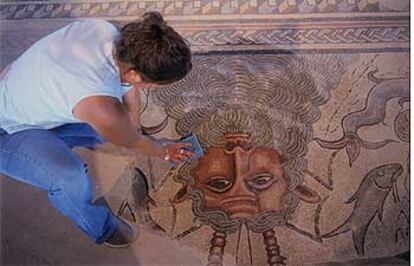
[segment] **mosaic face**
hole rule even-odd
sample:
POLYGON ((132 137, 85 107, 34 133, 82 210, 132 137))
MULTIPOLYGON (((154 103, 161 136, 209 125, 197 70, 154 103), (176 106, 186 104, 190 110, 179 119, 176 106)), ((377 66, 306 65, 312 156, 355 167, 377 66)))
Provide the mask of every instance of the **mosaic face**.
POLYGON ((206 208, 212 210, 221 210, 227 213, 231 219, 241 219, 250 218, 263 211, 270 210, 280 211, 284 209, 283 197, 288 191, 288 185, 284 172, 282 164, 284 160, 277 150, 266 148, 256 147, 252 147, 249 141, 249 135, 245 134, 226 134, 227 144, 224 148, 212 147, 206 149, 206 154, 200 160, 197 166, 193 172, 195 179, 195 188, 200 189, 203 193, 203 201, 206 208))

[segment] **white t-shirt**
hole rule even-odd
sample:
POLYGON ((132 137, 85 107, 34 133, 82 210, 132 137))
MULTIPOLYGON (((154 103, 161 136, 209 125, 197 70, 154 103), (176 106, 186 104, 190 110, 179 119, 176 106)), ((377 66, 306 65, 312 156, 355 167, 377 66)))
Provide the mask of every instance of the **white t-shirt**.
POLYGON ((102 20, 88 19, 74 22, 52 33, 38 41, 19 57, 12 65, 10 70, 0 82, 0 126, 10 134, 16 132, 28 129, 50 129, 68 123, 77 123, 81 122, 72 113, 74 106, 81 100, 87 97, 100 95, 116 97, 122 102, 122 97, 131 87, 121 86, 119 71, 112 54, 115 39, 119 35, 119 31, 111 24, 102 20))

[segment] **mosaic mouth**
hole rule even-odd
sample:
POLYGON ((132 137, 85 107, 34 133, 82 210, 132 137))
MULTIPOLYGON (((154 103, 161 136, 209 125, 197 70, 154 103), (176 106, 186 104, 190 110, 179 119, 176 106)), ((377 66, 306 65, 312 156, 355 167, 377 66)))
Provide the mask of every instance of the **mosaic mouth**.
POLYGON ((250 205, 251 204, 253 205, 258 204, 258 200, 256 197, 250 196, 241 195, 241 196, 228 197, 228 198, 222 201, 221 202, 223 206, 223 207, 227 205, 239 204, 243 203, 246 204, 246 203, 250 205))
POLYGON ((222 209, 229 214, 229 219, 240 219, 251 218, 256 215, 259 211, 259 202, 257 198, 250 196, 238 196, 232 197, 226 199, 221 202, 222 209))

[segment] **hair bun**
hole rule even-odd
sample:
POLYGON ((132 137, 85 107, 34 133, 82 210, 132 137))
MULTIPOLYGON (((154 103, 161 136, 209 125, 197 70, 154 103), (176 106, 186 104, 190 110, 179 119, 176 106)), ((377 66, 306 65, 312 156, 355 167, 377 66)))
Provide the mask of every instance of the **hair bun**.
POLYGON ((149 27, 151 27, 151 31, 154 37, 154 39, 159 39, 163 37, 164 33, 164 32, 160 25, 156 24, 153 24, 149 27))
POLYGON ((160 13, 155 11, 151 11, 153 12, 146 12, 143 16, 143 22, 144 27, 148 27, 153 34, 153 35, 155 39, 159 39, 163 37, 164 33, 164 28, 166 27, 166 23, 160 13))
POLYGON ((159 12, 153 11, 151 12, 146 12, 143 16, 143 23, 146 25, 157 25, 162 26, 166 24, 162 16, 159 12))

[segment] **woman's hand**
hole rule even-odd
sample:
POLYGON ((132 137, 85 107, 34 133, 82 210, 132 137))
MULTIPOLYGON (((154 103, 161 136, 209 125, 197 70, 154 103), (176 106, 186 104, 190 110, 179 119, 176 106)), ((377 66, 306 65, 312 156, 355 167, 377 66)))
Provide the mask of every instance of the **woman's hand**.
POLYGON ((182 143, 164 142, 164 146, 166 151, 166 154, 164 159, 168 161, 172 161, 178 163, 184 162, 185 161, 189 158, 195 155, 191 152, 186 149, 187 148, 191 147, 193 145, 190 143, 182 143))

